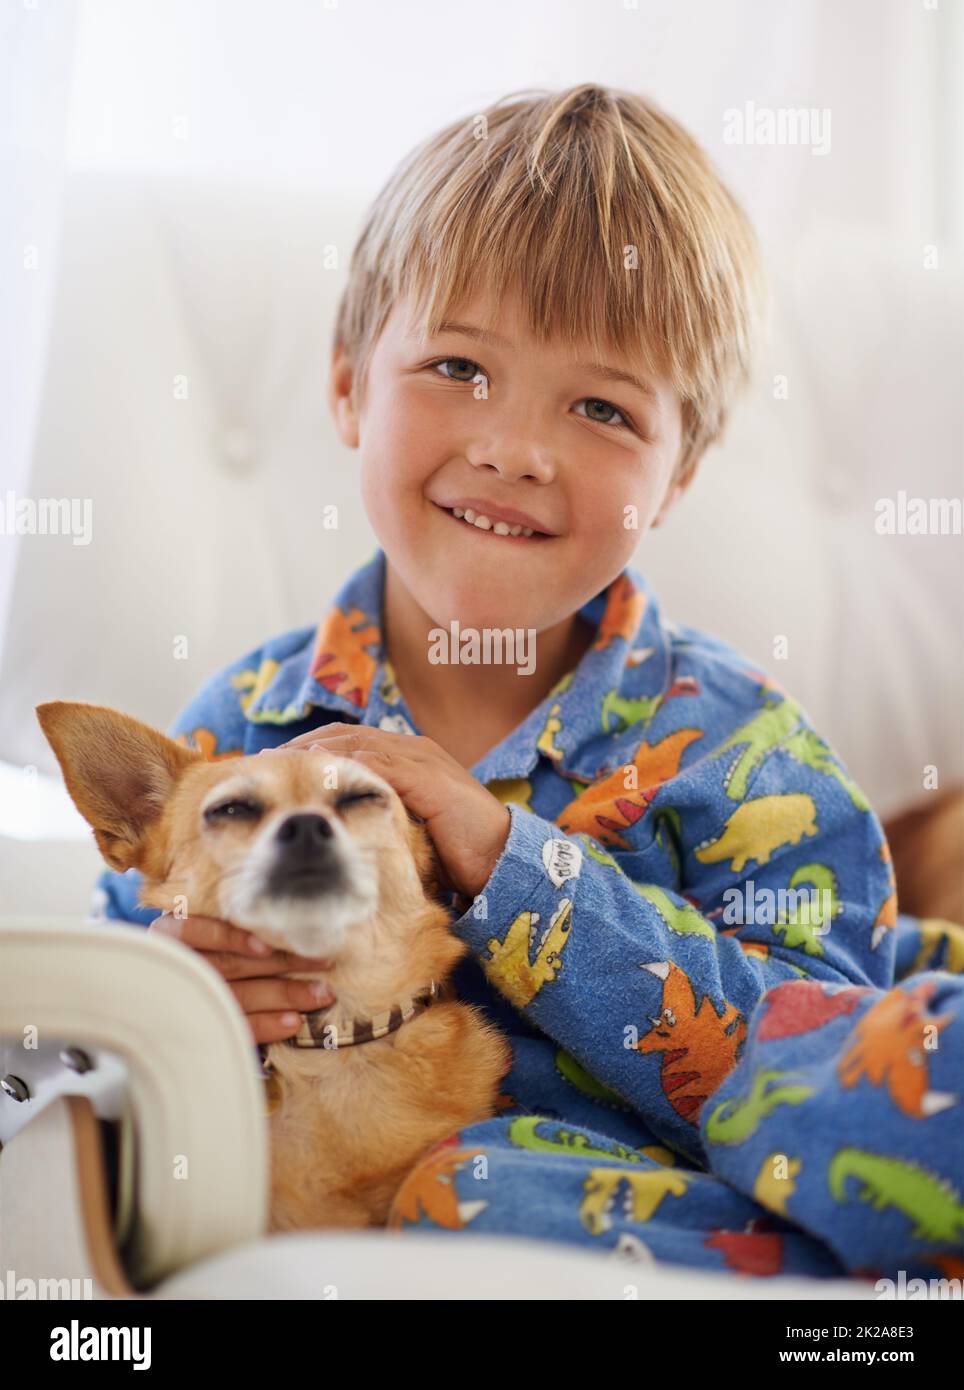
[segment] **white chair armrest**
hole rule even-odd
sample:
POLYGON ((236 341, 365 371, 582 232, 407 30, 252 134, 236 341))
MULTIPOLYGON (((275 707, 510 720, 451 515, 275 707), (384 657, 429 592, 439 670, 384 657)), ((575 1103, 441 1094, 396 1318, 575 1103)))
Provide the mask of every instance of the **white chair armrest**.
MULTIPOLYGON (((137 1137, 137 1204, 128 1256, 132 1280, 147 1284, 264 1233, 267 1214, 268 1145, 262 1086, 256 1072, 253 1043, 242 1014, 225 982, 188 947, 122 924, 80 924, 71 919, 0 918, 0 1041, 3 1047, 3 1073, 28 1076, 43 1048, 70 1046, 104 1050, 122 1058, 128 1070, 127 1096, 137 1137)), ((0 1105, 38 1112, 57 1095, 85 1089, 64 1066, 55 1083, 22 1103, 0 1095, 0 1105)))

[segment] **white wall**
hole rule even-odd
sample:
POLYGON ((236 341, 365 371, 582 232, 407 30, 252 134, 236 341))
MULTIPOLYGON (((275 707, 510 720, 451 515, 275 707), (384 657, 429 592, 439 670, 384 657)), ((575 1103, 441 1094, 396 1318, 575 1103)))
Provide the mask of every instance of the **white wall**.
POLYGON ((769 237, 791 239, 815 219, 866 222, 919 243, 959 234, 964 165, 960 131, 961 7, 957 0, 543 0, 491 0, 461 7, 444 0, 171 0, 133 4, 128 0, 82 0, 68 139, 69 160, 176 173, 214 171, 228 177, 289 180, 369 198, 410 145, 442 124, 520 86, 562 86, 588 79, 646 92, 683 120, 714 155, 769 237), (751 100, 759 106, 831 109, 832 149, 826 158, 800 148, 734 148, 723 141, 723 112, 751 100))

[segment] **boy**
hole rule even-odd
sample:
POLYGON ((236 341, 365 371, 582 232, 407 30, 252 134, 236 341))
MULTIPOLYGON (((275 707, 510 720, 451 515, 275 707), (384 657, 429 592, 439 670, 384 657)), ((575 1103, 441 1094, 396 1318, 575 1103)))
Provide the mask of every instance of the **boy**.
MULTIPOLYGON (((940 970, 894 986, 911 965, 938 965, 945 944, 898 915, 886 841, 866 799, 793 699, 725 643, 667 620, 646 581, 628 565, 640 540, 682 497, 748 374, 761 290, 754 234, 695 142, 642 98, 589 86, 498 103, 473 123, 457 122, 414 151, 380 193, 356 248, 336 327, 329 400, 342 441, 360 451, 362 497, 381 546, 342 589, 321 625, 275 637, 207 681, 171 732, 213 758, 316 743, 371 763, 427 825, 449 884, 454 930, 471 948, 455 980, 461 996, 484 1005, 513 1043, 499 1116, 454 1136, 417 1166, 396 1198, 392 1224, 538 1236, 631 1255, 755 1273, 949 1273, 960 1244, 959 1101, 950 1084, 964 1026, 960 981, 940 970)), ((203 951, 230 981, 260 1043, 292 1036, 313 1000, 277 975, 305 964, 292 956, 257 962, 239 928, 189 919, 154 924, 203 951)), ((154 913, 135 907, 138 875, 103 874, 109 915, 147 925, 154 913)))

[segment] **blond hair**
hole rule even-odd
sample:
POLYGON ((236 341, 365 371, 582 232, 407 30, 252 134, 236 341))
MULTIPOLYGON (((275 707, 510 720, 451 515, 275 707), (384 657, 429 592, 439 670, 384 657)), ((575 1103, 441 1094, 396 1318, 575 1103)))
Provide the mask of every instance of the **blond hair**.
POLYGON ((708 445, 720 437, 734 396, 750 377, 756 329, 764 309, 765 291, 757 242, 748 219, 692 136, 650 102, 632 93, 586 84, 560 92, 512 93, 473 118, 454 122, 421 144, 404 159, 375 200, 356 243, 333 337, 354 362, 361 399, 372 349, 395 302, 412 293, 430 335, 476 290, 519 291, 532 331, 543 340, 560 333, 570 343, 584 338, 595 350, 634 353, 668 375, 681 399, 683 438, 676 476, 685 478, 708 445))

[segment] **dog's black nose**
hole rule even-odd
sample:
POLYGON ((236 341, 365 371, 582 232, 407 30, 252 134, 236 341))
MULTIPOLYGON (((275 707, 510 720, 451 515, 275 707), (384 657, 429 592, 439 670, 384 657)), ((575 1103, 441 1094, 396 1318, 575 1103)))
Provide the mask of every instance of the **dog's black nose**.
POLYGON ((276 831, 277 854, 267 884, 268 895, 284 897, 311 897, 338 890, 342 884, 342 870, 334 853, 334 831, 329 821, 322 816, 310 813, 300 813, 289 816, 276 831))
POLYGON ((313 851, 323 846, 332 838, 333 832, 330 822, 322 816, 308 813, 300 813, 291 816, 279 827, 276 838, 288 854, 295 853, 302 849, 313 851))

